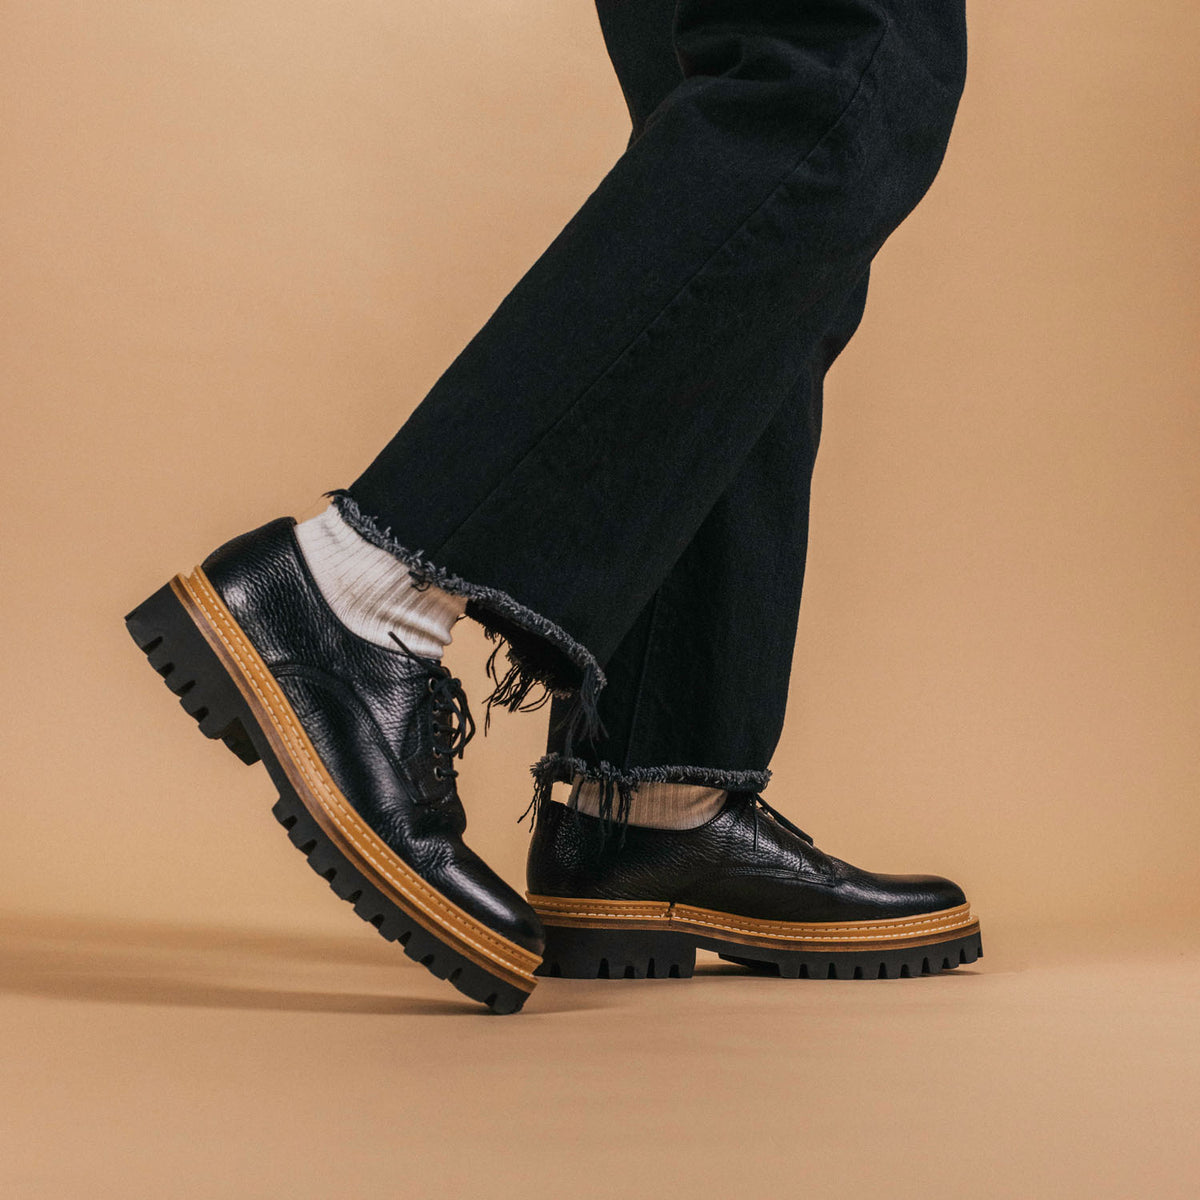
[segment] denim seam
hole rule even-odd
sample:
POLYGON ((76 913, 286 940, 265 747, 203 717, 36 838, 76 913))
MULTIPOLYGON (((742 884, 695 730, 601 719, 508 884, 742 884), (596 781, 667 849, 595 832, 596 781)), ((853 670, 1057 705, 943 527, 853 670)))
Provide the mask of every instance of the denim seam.
POLYGON ((853 91, 835 118, 810 147, 790 165, 764 198, 710 254, 693 274, 648 322, 642 330, 623 347, 605 368, 543 432, 506 474, 443 539, 436 553, 444 551, 446 547, 539 448, 545 440, 577 410, 584 401, 610 374, 690 290, 695 282, 717 258, 779 194, 786 192, 795 173, 804 167, 840 126, 859 99, 885 40, 892 31, 891 18, 884 13, 884 26, 871 50, 853 91))
POLYGON ((624 759, 624 769, 628 769, 634 745, 635 735, 642 706, 649 661, 659 624, 662 588, 660 587, 653 596, 649 628, 647 632, 646 641, 639 670, 637 686, 634 698, 624 759))

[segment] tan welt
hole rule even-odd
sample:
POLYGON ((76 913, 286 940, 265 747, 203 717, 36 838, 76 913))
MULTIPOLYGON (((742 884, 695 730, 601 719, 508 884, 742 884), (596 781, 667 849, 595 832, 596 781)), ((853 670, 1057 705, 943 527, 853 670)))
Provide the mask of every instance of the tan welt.
POLYGON ((432 888, 391 850, 358 815, 337 788, 282 691, 199 566, 188 578, 177 576, 171 584, 210 641, 227 665, 233 667, 231 675, 256 713, 265 719, 268 733, 281 752, 280 759, 309 810, 347 855, 370 868, 366 873, 394 897, 406 911, 432 932, 450 934, 461 952, 487 970, 503 969, 514 985, 530 991, 535 984, 533 971, 541 960, 538 955, 501 937, 432 888))
POLYGON ((576 924, 599 927, 606 923, 632 924, 643 923, 652 928, 666 926, 711 930, 772 940, 845 943, 914 940, 969 928, 975 923, 969 904, 918 916, 850 922, 800 922, 765 920, 677 903, 641 901, 618 901, 587 898, 546 897, 530 894, 528 898, 543 920, 552 924, 576 924))

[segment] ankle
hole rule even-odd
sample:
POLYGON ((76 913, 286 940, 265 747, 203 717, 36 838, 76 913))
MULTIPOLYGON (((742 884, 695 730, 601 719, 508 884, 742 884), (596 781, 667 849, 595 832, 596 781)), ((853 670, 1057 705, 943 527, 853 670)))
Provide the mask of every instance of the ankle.
POLYGON ((296 524, 295 533, 305 562, 321 595, 339 621, 354 634, 376 645, 393 650, 397 649, 393 633, 415 654, 439 660, 452 638, 452 625, 465 613, 465 599, 428 584, 417 585, 406 565, 390 553, 366 540, 344 521, 332 505, 316 517, 296 524))
MULTIPOLYGON (((724 806, 728 792, 723 789, 676 783, 641 781, 630 791, 628 823, 634 826, 672 830, 683 830, 697 827, 712 819, 724 806)), ((576 774, 571 784, 554 783, 553 799, 569 804, 588 815, 605 818, 616 818, 617 797, 615 786, 602 780, 588 780, 576 774)))

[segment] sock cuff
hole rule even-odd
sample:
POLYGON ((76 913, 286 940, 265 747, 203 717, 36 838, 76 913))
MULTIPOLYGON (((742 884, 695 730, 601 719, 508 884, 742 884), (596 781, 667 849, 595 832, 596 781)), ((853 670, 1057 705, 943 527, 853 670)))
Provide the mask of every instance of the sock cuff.
MULTIPOLYGON (((713 818, 724 805, 728 794, 725 789, 684 783, 647 781, 633 789, 629 798, 627 820, 629 825, 672 830, 684 830, 698 827, 713 818)), ((605 814, 604 782, 577 775, 571 783, 557 782, 552 786, 551 799, 577 807, 581 813, 602 818, 605 814)))
POLYGON ((417 584, 408 566, 384 549, 371 543, 344 520, 332 505, 317 516, 295 525, 295 535, 307 564, 322 595, 338 619, 360 637, 386 648, 397 649, 389 634, 394 631, 415 653, 438 658, 451 639, 451 626, 465 611, 466 600, 430 584, 417 584))
POLYGON ((531 815, 535 825, 544 804, 549 801, 556 783, 572 783, 578 777, 599 785, 599 816, 618 825, 624 825, 636 794, 648 785, 656 783, 682 784, 702 789, 718 789, 725 792, 762 792, 771 778, 770 769, 727 769, 693 765, 673 765, 620 767, 608 761, 590 762, 580 757, 551 751, 530 767, 535 782, 533 795, 525 815, 531 815))

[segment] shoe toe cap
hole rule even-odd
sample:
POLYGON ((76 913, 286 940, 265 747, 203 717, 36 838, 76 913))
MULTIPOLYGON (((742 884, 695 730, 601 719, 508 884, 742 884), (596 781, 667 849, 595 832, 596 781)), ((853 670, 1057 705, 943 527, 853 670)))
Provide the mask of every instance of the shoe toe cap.
POLYGON ((875 875, 880 901, 889 911, 889 916, 918 915, 958 907, 968 902, 962 887, 949 879, 934 875, 909 874, 905 875, 875 875))
POLYGON ((498 897, 489 897, 489 910, 486 916, 479 914, 491 928, 509 940, 535 953, 542 953, 545 943, 545 928, 534 910, 514 892, 510 901, 500 904, 498 897))
POLYGON ((540 919, 529 903, 480 860, 467 851, 439 881, 447 897, 502 937, 536 954, 542 953, 545 942, 545 929, 540 919))

